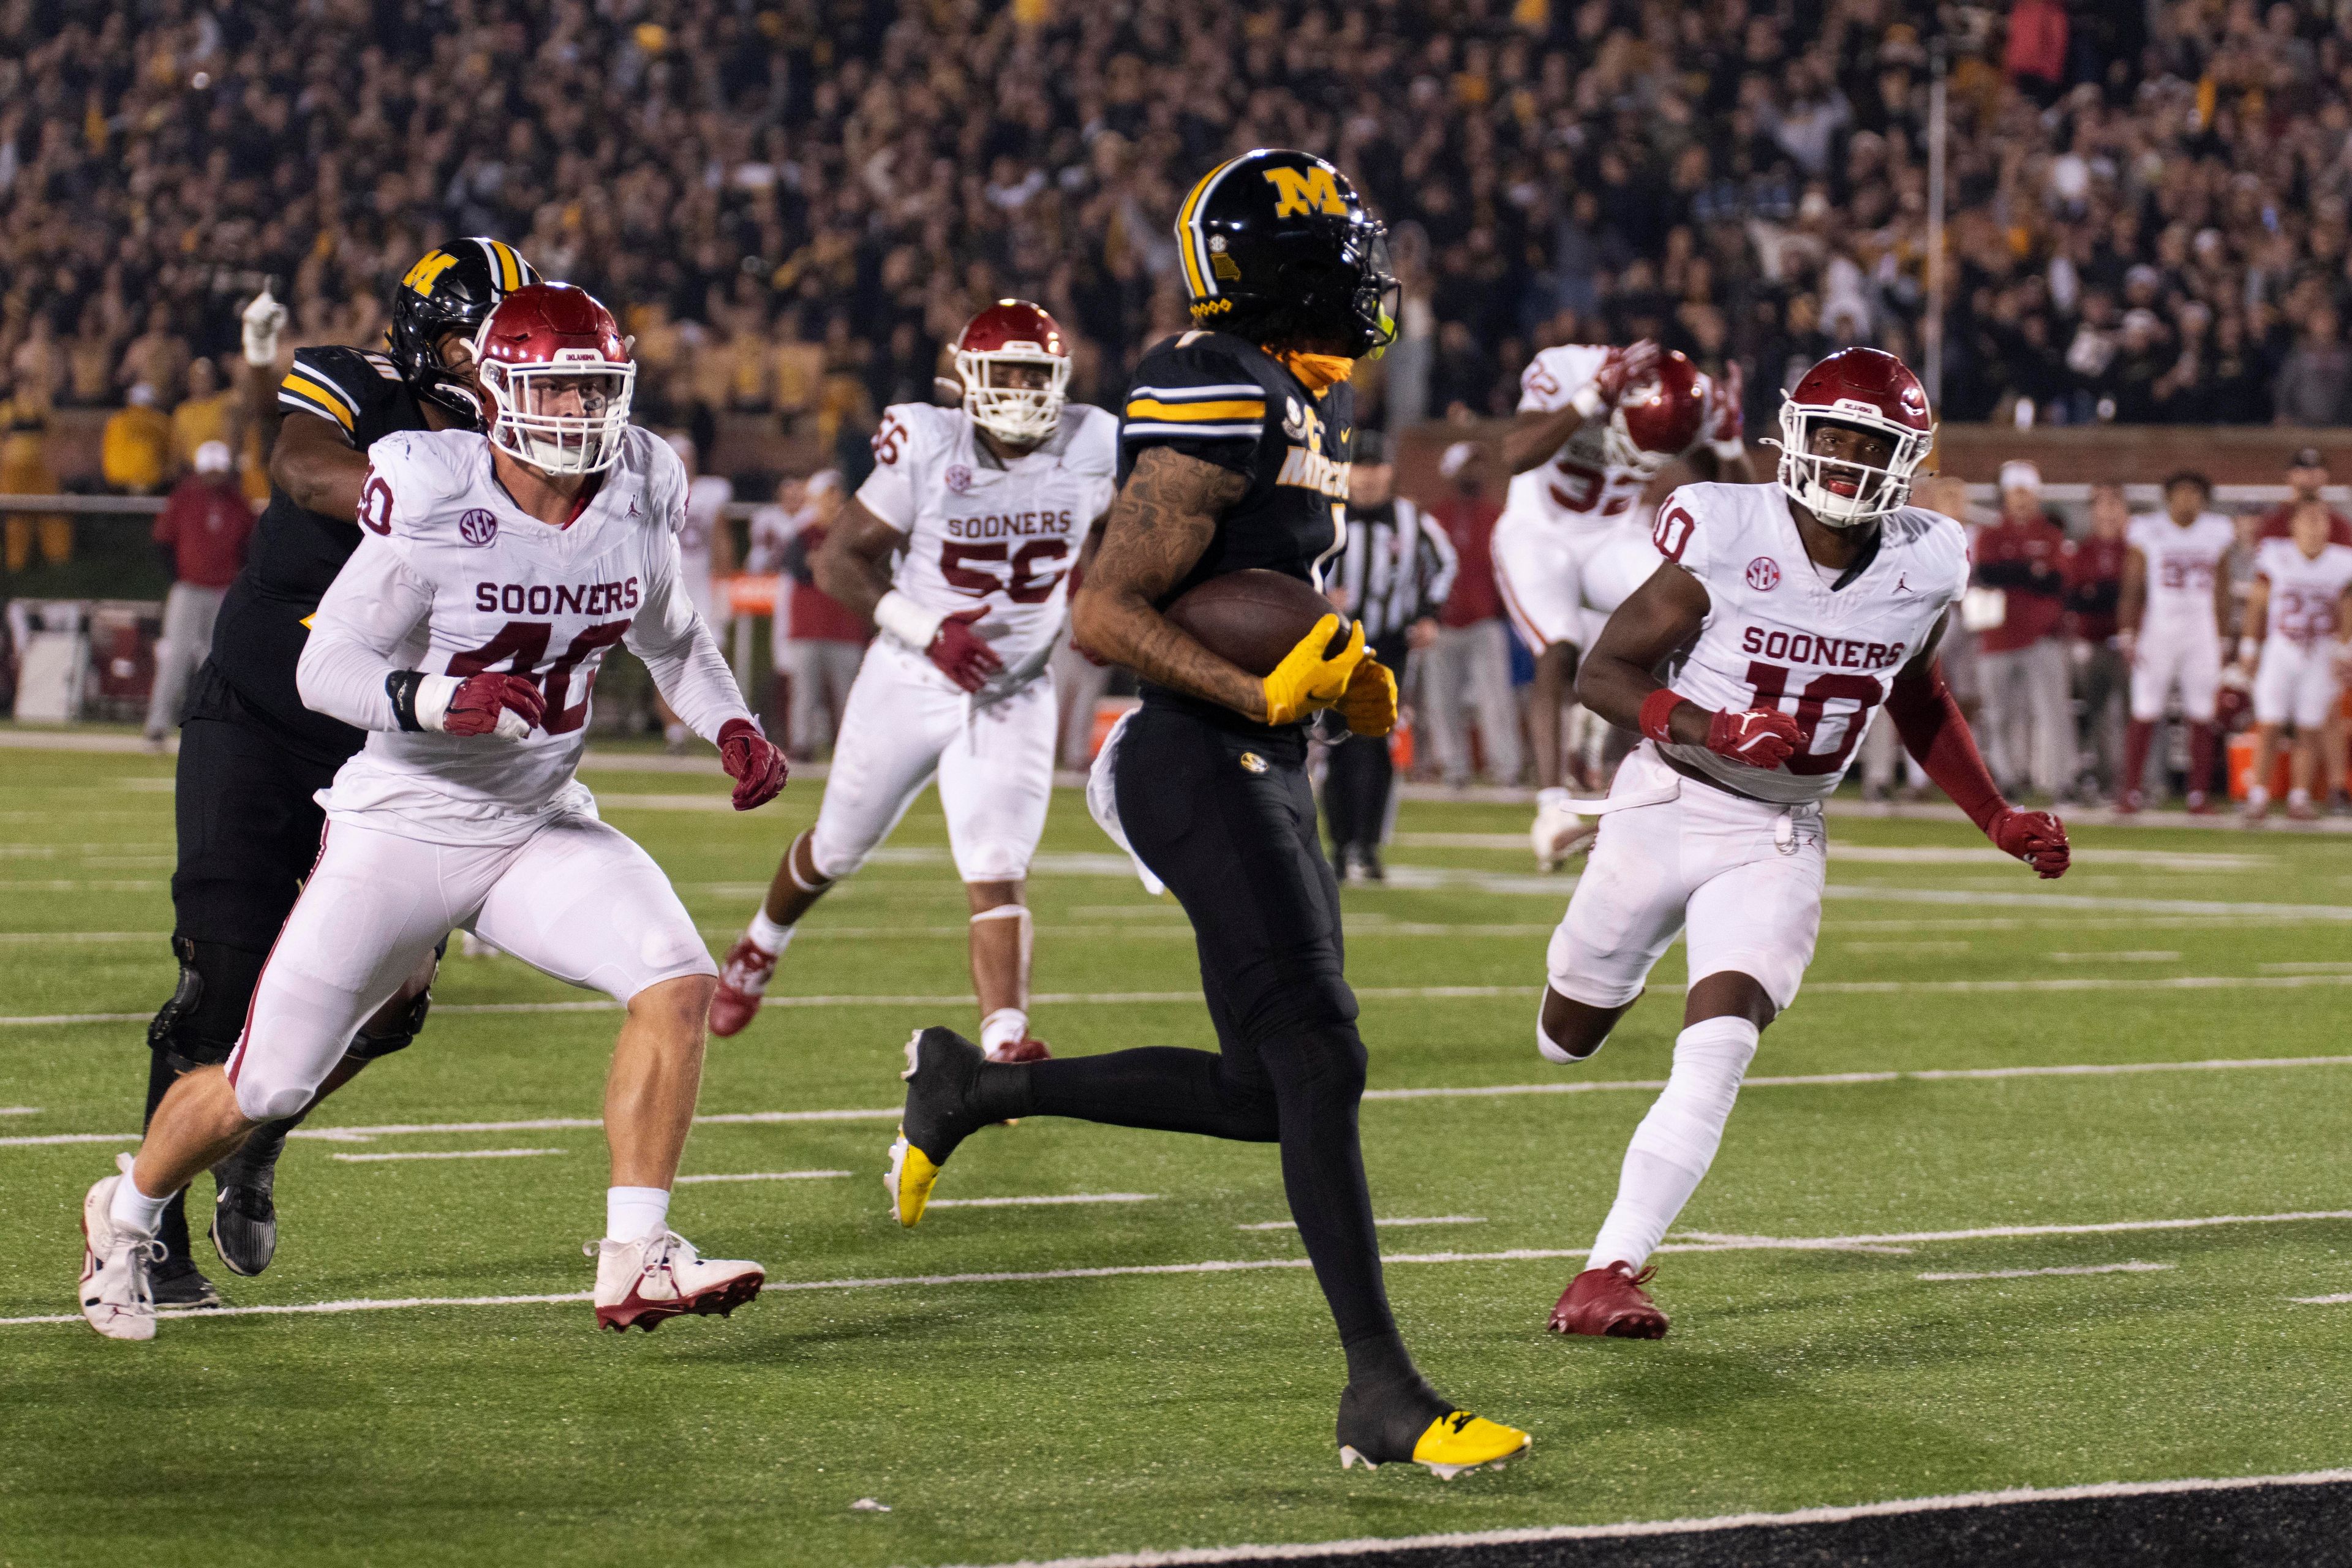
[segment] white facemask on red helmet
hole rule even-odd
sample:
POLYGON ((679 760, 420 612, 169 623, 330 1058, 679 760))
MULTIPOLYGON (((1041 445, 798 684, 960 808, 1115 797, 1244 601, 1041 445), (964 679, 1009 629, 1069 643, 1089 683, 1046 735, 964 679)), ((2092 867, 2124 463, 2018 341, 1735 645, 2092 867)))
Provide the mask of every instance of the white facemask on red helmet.
POLYGON ((1654 475, 1694 447, 1700 437, 1706 414, 1706 387, 1696 365, 1679 352, 1670 351, 1660 357, 1656 374, 1651 380, 1627 387, 1612 411, 1603 438, 1605 458, 1611 465, 1644 476, 1654 475))
POLYGON ((562 475, 598 473, 616 460, 629 419, 635 369, 629 348, 611 313, 589 293, 571 285, 537 283, 509 292, 485 320, 474 343, 488 437, 499 449, 544 473, 562 475))
POLYGON ((954 361, 962 389, 963 408, 982 427, 1005 442, 1026 447, 1043 441, 1056 430, 1072 368, 1066 336, 1054 320, 1043 308, 1025 300, 1002 300, 981 311, 967 324, 955 343, 954 361), (1011 366, 1035 366, 1044 372, 1043 386, 1009 385, 1003 371, 1011 366))
POLYGON ((1857 347, 1841 350, 1822 360, 1788 392, 1780 408, 1778 480, 1786 493, 1832 527, 1852 527, 1890 515, 1906 504, 1915 478, 1933 445, 1935 427, 1925 392, 1916 375, 1895 356, 1879 350, 1857 347), (1884 467, 1820 456, 1811 451, 1814 435, 1823 425, 1850 426, 1883 435, 1894 444, 1884 467))

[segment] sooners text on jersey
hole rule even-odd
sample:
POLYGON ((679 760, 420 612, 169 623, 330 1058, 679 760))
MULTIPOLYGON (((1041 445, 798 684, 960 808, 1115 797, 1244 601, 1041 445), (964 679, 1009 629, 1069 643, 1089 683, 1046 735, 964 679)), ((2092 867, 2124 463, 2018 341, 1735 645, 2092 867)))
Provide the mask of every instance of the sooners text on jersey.
POLYGON ((1876 556, 1841 590, 1810 559, 1779 485, 1707 483, 1679 488, 1660 508, 1652 536, 1660 553, 1700 580, 1711 604, 1699 637, 1665 673, 1669 686, 1704 709, 1736 711, 1775 707, 1794 718, 1805 741, 1780 767, 1765 771, 1730 761, 1697 745, 1664 747, 1672 757, 1747 795, 1780 804, 1823 798, 1835 789, 1896 673, 1921 647, 1969 580, 1968 542, 1960 524, 1937 512, 1908 507, 1883 521, 1876 556))
POLYGON ((1026 682, 1043 669, 1065 620, 1068 575, 1089 529, 1112 498, 1117 458, 1117 419, 1099 407, 1066 403, 1055 433, 1035 448, 1002 464, 981 445, 976 423, 962 409, 905 404, 888 408, 873 441, 877 467, 856 493, 866 510, 908 538, 892 585, 926 609, 952 614, 980 605, 987 611, 975 626, 1007 668, 992 686, 998 690, 1026 682))

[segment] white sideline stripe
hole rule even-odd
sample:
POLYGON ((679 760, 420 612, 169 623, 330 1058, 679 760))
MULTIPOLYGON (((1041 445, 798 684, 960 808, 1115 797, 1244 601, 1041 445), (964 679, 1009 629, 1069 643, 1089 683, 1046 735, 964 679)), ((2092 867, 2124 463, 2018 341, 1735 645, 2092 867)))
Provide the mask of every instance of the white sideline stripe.
MULTIPOLYGON (((2285 1068, 2352 1065, 2352 1055, 2260 1058, 2218 1058, 2177 1062, 2062 1065, 1749 1077, 1742 1087, 1838 1087, 1905 1081, 1942 1082, 2054 1077, 2105 1077, 2162 1072, 2285 1068)), ((559 1117, 483 1121, 383 1124, 333 1128, 298 1127, 292 1138, 334 1142, 368 1142, 382 1136, 600 1128, 601 1119, 559 1117)), ((1365 1100, 1487 1098, 1663 1089, 1665 1079, 1576 1080, 1551 1083, 1374 1089, 1364 1092, 1365 1100)), ((755 1125, 892 1120, 901 1115, 900 1107, 700 1114, 693 1119, 697 1125, 755 1125)), ((0 1138, 0 1148, 135 1142, 142 1135, 124 1132, 30 1135, 0 1138)))
POLYGON ((18 932, 0 933, 0 943, 70 942, 100 942, 146 941, 165 942, 170 932, 95 931, 91 932, 18 932))
MULTIPOLYGON (((1905 1251, 1890 1243, 2105 1233, 2326 1219, 2352 1219, 2352 1210, 2259 1215, 2231 1215, 2172 1220, 2134 1221, 1808 1238, 1717 1236, 1685 1231, 1694 1240, 1664 1243, 1656 1251, 1690 1254, 1745 1251, 1905 1251)), ((1002 1283, 1312 1268, 1305 1257, 955 1274, 871 1277, 799 1281, 769 1280, 764 1289, 777 1292, 1002 1283)), ((559 1295, 421 1298, 166 1311, 158 1316, 222 1317, 257 1313, 338 1312, 422 1306, 486 1306, 580 1301, 590 1298, 581 1293, 559 1295)), ((1585 1258, 1590 1249, 1580 1248, 1516 1248, 1483 1253, 1443 1252, 1387 1254, 1386 1264, 1440 1264, 1541 1261, 1585 1258)), ((81 1322, 79 1313, 0 1319, 0 1327, 81 1322)), ((933 1200, 932 1206, 957 1201, 974 1205, 1039 1200, 933 1200)))
POLYGON ((930 1199, 928 1206, 933 1208, 954 1206, 987 1207, 1028 1206, 1136 1203, 1158 1200, 1160 1194, 1129 1193, 1104 1193, 1045 1195, 930 1199))
POLYGON ((404 1161, 430 1161, 472 1159, 497 1159, 562 1154, 566 1151, 551 1148, 519 1148, 478 1151, 429 1151, 360 1153, 334 1153, 331 1158, 345 1163, 377 1163, 404 1161))
MULTIPOLYGON (((1375 1226, 1413 1226, 1475 1224, 1486 1223, 1485 1216, 1456 1215, 1440 1215, 1436 1216, 1375 1217, 1375 1226)), ((1296 1222, 1290 1219, 1235 1225, 1235 1229, 1247 1232, 1286 1231, 1297 1230, 1296 1222)))
MULTIPOLYGON (((1807 994, 2003 994, 2163 990, 2294 989, 2352 985, 2352 972, 2242 976, 2075 976, 2002 980, 1815 982, 1804 987, 1807 994)), ((771 1008, 865 1007, 965 1007, 971 1002, 969 994, 822 994, 766 998, 771 1008)), ((1532 984, 1355 988, 1358 998, 1375 1000, 1473 1000, 1535 996, 1542 988, 1532 984)), ((1181 1004, 1200 1002, 1198 990, 1034 994, 1032 1004, 1047 1005, 1181 1004)), ((441 1005, 435 1011, 446 1015, 524 1015, 618 1011, 618 1003, 601 1001, 441 1005)), ((0 1026, 37 1026, 148 1021, 151 1013, 0 1016, 0 1026)))
POLYGON ((2177 950, 2131 950, 2098 952, 2050 952, 2043 956, 2053 962, 2067 963, 2133 962, 2158 963, 2178 962, 2183 955, 2177 950))
POLYGON ((40 1114, 40 1108, 26 1106, 13 1106, 11 1107, 0 1107, 0 1116, 25 1115, 40 1114))
POLYGON ((1920 1280, 1945 1282, 2005 1279, 2046 1276, 2077 1276, 2116 1273, 2141 1273, 2173 1270, 2177 1266, 2169 1263, 2152 1263, 2134 1260, 2096 1266, 2077 1266, 1979 1272, 1923 1272, 1915 1277, 1920 1280))
MULTIPOLYGON (((593 1291, 576 1293, 388 1299, 352 1299, 322 1302, 221 1307, 206 1309, 161 1309, 157 1319, 216 1318, 257 1315, 334 1314, 432 1307, 482 1307, 578 1303, 593 1300, 593 1291)), ((0 1327, 79 1323, 83 1321, 79 1313, 0 1319, 0 1327)))
POLYGON ((2294 1298, 2291 1300, 2296 1304, 2328 1305, 2352 1303, 2352 1293, 2339 1293, 2311 1297, 2294 1298))
POLYGON ((677 1176, 674 1184, 724 1183, 739 1183, 850 1177, 854 1173, 845 1170, 816 1169, 800 1171, 732 1173, 711 1173, 677 1176))
POLYGON ((1386 1538, 1369 1537, 1309 1543, 1172 1549, 1002 1563, 993 1568, 1192 1568, 1196 1565, 1276 1561, 1301 1561, 1480 1546, 1700 1534, 1741 1529, 1800 1526, 2032 1503, 2231 1491, 2275 1487, 2334 1485, 2352 1479, 2352 1468, 2268 1476, 2096 1483, 2062 1488, 2021 1488, 1791 1510, 1594 1525, 1538 1527, 1386 1538))

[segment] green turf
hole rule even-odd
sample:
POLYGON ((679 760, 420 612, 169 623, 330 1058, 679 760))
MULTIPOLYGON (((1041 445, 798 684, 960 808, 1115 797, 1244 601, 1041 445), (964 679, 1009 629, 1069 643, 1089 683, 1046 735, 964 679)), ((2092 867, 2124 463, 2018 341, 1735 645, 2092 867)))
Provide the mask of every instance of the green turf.
MULTIPOLYGON (((1449 1484, 1405 1468, 1341 1474, 1329 1436, 1342 1367, 1311 1275, 1297 1269, 772 1292, 730 1321, 677 1321, 652 1336, 597 1336, 585 1305, 520 1305, 168 1321, 150 1346, 102 1342, 78 1324, 0 1327, 0 1563, 669 1562, 912 1564, 1770 1510, 2019 1485, 2301 1470, 2351 1463, 2352 1307, 2294 1306, 2292 1298, 2352 1291, 2352 1220, 1925 1243, 1904 1252, 1747 1250, 1665 1254, 1656 1289, 1676 1327, 1660 1344, 1559 1341, 1540 1327, 1574 1260, 1396 1261, 1389 1279, 1410 1342, 1445 1391, 1537 1435, 1529 1459, 1449 1484), (1938 1282, 1917 1276, 2126 1262, 2166 1270, 1938 1282)), ((2352 841, 2304 836, 2096 830, 2061 889, 1987 859, 1842 858, 1807 994, 1764 1041, 1759 1077, 2345 1053, 2345 922, 2196 904, 2352 907, 2352 841), (2296 977, 2308 984, 2180 988, 2167 979, 2296 977), (1952 988, 2017 978, 2089 982, 2084 990, 1952 988), (2053 891, 2095 904, 2011 903, 2053 891)), ((1686 1228, 1800 1238, 2351 1208, 2352 1067, 1749 1088, 1686 1228)), ((683 1186, 674 1222, 709 1251, 761 1258, 778 1283, 1301 1257, 1293 1233, 1237 1227, 1285 1216, 1274 1150, 1034 1120, 968 1143, 942 1179, 942 1197, 1144 1192, 1145 1204, 940 1209, 910 1235, 888 1218, 878 1178, 891 1126, 881 1119, 699 1128, 688 1173, 850 1169, 855 1178, 683 1186)), ((1532 1050, 1533 990, 1568 882, 1529 875, 1521 808, 1407 804, 1392 858, 1417 886, 1348 892, 1350 955, 1377 1089, 1654 1079, 1666 1070, 1682 955, 1591 1066, 1555 1069, 1532 1050)), ((600 1134, 585 1128, 297 1141, 284 1163, 282 1256, 264 1279, 220 1279, 238 1304, 584 1291, 604 1178, 600 1134), (511 1160, 355 1163, 336 1153, 512 1148, 562 1151, 511 1160)), ((0 1015, 146 1014, 169 989, 170 765, 161 758, 0 752, 0 1015)), ((1377 1213, 1480 1221, 1385 1231, 1391 1255, 1574 1247, 1590 1242, 1647 1090, 1371 1100, 1363 1120, 1377 1213)), ((321 1126, 595 1115, 613 1013, 459 1013, 462 1005, 580 998, 508 960, 451 960, 425 1037, 323 1110, 321 1126)), ((1042 1004, 1036 1026, 1062 1052, 1210 1040, 1181 913, 1120 875, 1075 795, 1059 795, 1034 885, 1040 992, 1187 994, 1187 1000, 1042 1004)), ((880 860, 810 920, 780 994, 961 996, 963 910, 929 801, 880 860)), ((972 1022, 970 1005, 778 1008, 709 1055, 706 1112, 888 1108, 910 1026, 972 1022)), ((818 790, 805 783, 755 817, 678 806, 721 795, 718 776, 604 767, 590 782, 671 873, 713 943, 723 946, 818 790)), ((121 1131, 135 1125, 145 1060, 141 1023, 0 1026, 0 1136, 121 1131)), ((79 1196, 121 1143, 1 1148, 0 1318, 71 1312, 79 1196)), ((1834 819, 1838 847, 1957 850, 1982 843, 1959 825, 1834 819)))

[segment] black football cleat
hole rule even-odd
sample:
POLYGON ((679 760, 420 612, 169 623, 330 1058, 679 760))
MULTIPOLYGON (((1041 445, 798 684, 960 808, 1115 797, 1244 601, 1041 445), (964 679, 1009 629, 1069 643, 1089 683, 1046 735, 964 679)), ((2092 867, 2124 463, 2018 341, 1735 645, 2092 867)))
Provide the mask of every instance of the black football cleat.
POLYGON ((1362 1463, 1369 1470, 1385 1463, 1419 1463, 1447 1481, 1462 1472, 1501 1462, 1527 1450, 1532 1442, 1528 1434, 1453 1407, 1417 1375, 1408 1383, 1370 1386, 1351 1383, 1342 1395, 1337 1431, 1343 1469, 1362 1463))
POLYGON ((218 1189, 209 1235, 224 1264, 238 1276, 256 1277, 272 1262, 278 1236, 274 1204, 274 1163, 255 1168, 236 1155, 215 1169, 218 1189))
POLYGON ((149 1283, 152 1302, 156 1308, 190 1309, 213 1309, 225 1304, 217 1289, 189 1258, 169 1258, 151 1266, 149 1283))
POLYGON ((898 1136, 891 1148, 884 1184, 891 1197, 894 1215, 901 1226, 911 1228, 920 1221, 941 1166, 962 1140, 993 1120, 974 1109, 976 1080, 987 1059, 978 1046, 944 1026, 919 1030, 905 1047, 908 1067, 902 1077, 908 1085, 898 1136))

